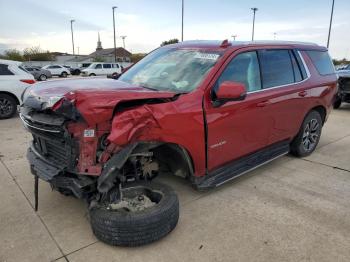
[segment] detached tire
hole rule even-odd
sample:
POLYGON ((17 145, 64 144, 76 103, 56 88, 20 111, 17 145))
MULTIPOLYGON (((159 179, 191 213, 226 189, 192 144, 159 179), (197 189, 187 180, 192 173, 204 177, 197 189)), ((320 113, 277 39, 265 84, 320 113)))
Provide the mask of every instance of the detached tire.
POLYGON ((178 198, 173 189, 166 185, 159 183, 151 182, 153 183, 146 182, 142 183, 135 183, 127 187, 123 188, 123 198, 133 198, 141 195, 145 195, 155 202, 153 206, 148 207, 143 210, 137 210, 131 211, 126 208, 116 209, 111 209, 108 204, 100 204, 90 209, 90 221, 93 232, 98 239, 110 245, 123 246, 138 246, 147 244, 155 241, 167 235, 174 229, 177 224, 179 216, 179 203, 178 198))

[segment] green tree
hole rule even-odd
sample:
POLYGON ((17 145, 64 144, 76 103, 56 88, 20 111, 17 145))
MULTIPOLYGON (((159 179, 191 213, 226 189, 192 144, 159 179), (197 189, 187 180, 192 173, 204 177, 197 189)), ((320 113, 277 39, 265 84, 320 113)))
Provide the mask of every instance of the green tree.
POLYGON ((142 53, 135 53, 137 54, 132 54, 131 57, 131 62, 136 63, 146 56, 148 54, 142 53))
POLYGON ((174 44, 179 42, 179 40, 175 38, 176 39, 171 39, 167 41, 163 41, 161 44, 161 46, 169 45, 170 44, 174 44))
POLYGON ((97 56, 98 57, 94 57, 93 62, 105 62, 104 58, 97 56))
POLYGON ((4 59, 18 61, 24 61, 24 59, 21 53, 21 52, 16 49, 9 49, 4 52, 4 59))
POLYGON ((30 61, 53 61, 53 57, 49 51, 45 51, 43 50, 38 46, 35 47, 25 48, 23 57, 24 55, 25 60, 30 61))

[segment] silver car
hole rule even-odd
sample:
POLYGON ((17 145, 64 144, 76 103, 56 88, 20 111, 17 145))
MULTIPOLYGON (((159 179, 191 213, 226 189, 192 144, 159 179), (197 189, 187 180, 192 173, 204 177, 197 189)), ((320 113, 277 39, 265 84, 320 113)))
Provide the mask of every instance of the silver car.
POLYGON ((47 79, 52 77, 51 72, 47 70, 37 67, 25 67, 26 70, 33 75, 35 79, 39 81, 43 81, 47 80, 47 79))

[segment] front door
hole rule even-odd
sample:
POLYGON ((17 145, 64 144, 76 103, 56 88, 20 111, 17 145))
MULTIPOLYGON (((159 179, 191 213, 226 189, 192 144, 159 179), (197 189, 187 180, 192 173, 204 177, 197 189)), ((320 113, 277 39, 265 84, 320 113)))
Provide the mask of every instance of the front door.
POLYGON ((234 101, 228 102, 218 107, 214 107, 213 103, 208 103, 205 107, 205 111, 207 123, 208 139, 208 168, 209 172, 225 164, 254 152, 268 145, 268 140, 271 130, 272 119, 266 112, 264 93, 261 86, 260 71, 257 53, 256 51, 249 51, 234 55, 233 59, 229 62, 215 83, 211 95, 211 99, 215 101, 215 92, 223 81, 231 81, 243 83, 247 91, 247 97, 242 101, 234 101))

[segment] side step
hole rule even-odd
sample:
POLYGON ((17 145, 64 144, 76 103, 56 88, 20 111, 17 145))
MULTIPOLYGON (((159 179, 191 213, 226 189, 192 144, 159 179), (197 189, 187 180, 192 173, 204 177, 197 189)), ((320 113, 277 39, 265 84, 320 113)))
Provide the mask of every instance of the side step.
POLYGON ((289 145, 289 141, 283 141, 270 146, 249 155, 241 158, 223 166, 211 172, 199 180, 194 181, 194 186, 199 190, 203 190, 208 189, 219 186, 252 170, 271 161, 289 153, 290 149, 289 145))

